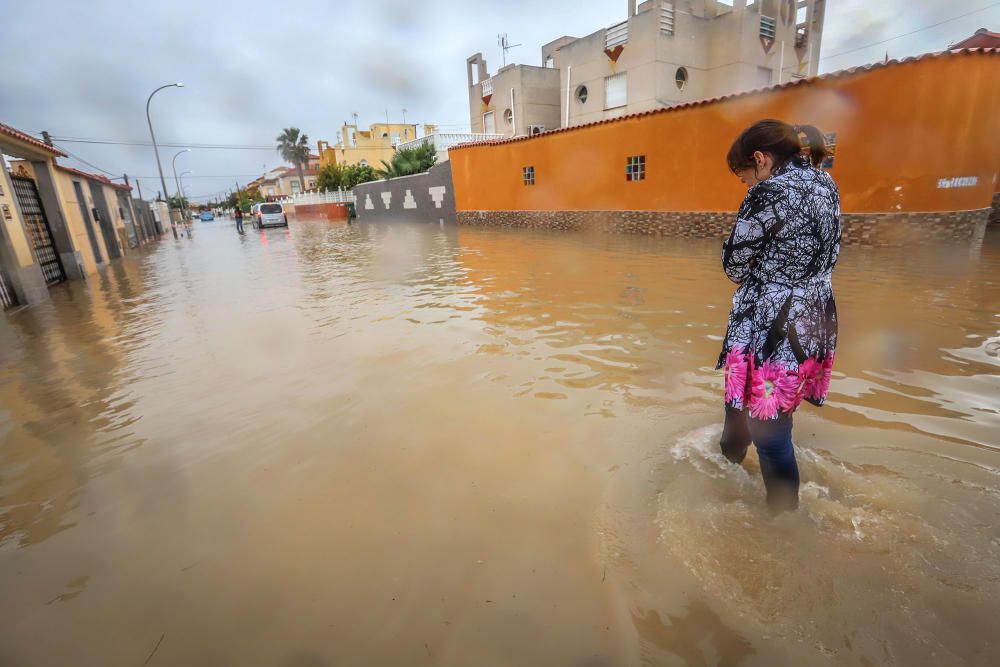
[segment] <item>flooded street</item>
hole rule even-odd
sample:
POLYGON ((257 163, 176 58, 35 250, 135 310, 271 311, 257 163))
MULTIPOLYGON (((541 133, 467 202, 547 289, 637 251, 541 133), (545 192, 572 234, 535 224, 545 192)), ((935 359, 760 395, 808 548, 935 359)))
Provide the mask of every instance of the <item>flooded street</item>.
POLYGON ((293 220, 290 229, 250 230, 239 238, 226 219, 195 225, 190 239, 165 240, 112 264, 90 281, 55 286, 51 303, 0 318, 0 666, 26 665, 455 665, 994 665, 1000 663, 1000 527, 1000 228, 972 247, 891 250, 845 247, 834 279, 842 331, 828 404, 798 410, 794 435, 804 484, 800 513, 769 519, 755 453, 738 468, 718 454, 723 390, 716 363, 733 287, 720 270, 718 241, 293 220))

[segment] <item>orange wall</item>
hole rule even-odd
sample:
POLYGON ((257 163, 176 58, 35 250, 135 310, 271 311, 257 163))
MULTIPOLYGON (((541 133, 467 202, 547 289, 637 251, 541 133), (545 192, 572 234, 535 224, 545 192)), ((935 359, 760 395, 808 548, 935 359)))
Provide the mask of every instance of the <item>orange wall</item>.
POLYGON ((741 130, 760 118, 774 117, 794 123, 812 123, 826 133, 837 133, 837 153, 831 173, 839 184, 844 212, 951 211, 989 208, 1000 163, 1000 51, 945 54, 825 79, 815 79, 778 90, 748 94, 732 99, 598 124, 507 143, 459 148, 450 150, 457 210, 613 210, 724 211, 737 208, 746 189, 728 170, 724 159, 731 143, 741 130), (626 156, 646 155, 646 180, 628 183, 625 179, 626 156), (938 189, 939 178, 978 177, 976 187, 938 189), (522 185, 522 167, 535 166, 535 186, 522 185))
POLYGON ((296 204, 294 207, 294 214, 299 217, 310 217, 323 218, 329 220, 347 220, 349 216, 347 205, 340 203, 325 203, 321 204, 296 204))

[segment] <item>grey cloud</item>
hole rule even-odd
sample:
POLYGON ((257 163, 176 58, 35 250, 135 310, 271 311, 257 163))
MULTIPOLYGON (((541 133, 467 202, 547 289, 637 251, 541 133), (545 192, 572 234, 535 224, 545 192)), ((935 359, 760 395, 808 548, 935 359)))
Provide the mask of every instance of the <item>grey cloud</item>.
MULTIPOLYGON (((496 34, 505 31, 519 47, 510 53, 515 62, 539 65, 541 45, 563 34, 585 35, 622 20, 627 9, 624 0, 465 2, 394 0, 343 2, 309 0, 288 4, 177 0, 169 3, 144 2, 125 5, 113 0, 6 2, 0 38, 6 57, 0 60, 0 121, 28 131, 48 130, 54 134, 145 141, 148 137, 144 106, 149 91, 164 83, 183 80, 187 87, 162 91, 152 103, 157 136, 162 140, 270 145, 283 126, 297 125, 313 139, 336 140, 337 128, 357 110, 361 124, 382 121, 387 108, 394 121, 406 107, 408 121, 468 126, 465 57, 482 50, 494 72, 500 65, 496 34)), ((933 0, 891 0, 875 6, 868 0, 828 2, 826 49, 846 49, 908 30, 948 13, 957 14, 976 7, 976 0, 954 0, 945 11, 933 0)), ((197 151, 177 159, 192 173, 188 189, 202 195, 231 187, 233 181, 281 163, 275 150, 257 151, 197 151)), ((71 151, 111 172, 151 177, 157 175, 151 149, 143 147, 66 144, 71 151)), ((940 48, 941 32, 928 32, 905 44, 913 50, 940 48)), ((157 178, 142 182, 145 195, 160 187, 157 178)), ((988 24, 990 13, 970 17, 971 24, 988 24)), ((837 68, 859 62, 846 57, 834 60, 837 68)), ((946 26, 954 33, 965 29, 965 21, 946 26)))

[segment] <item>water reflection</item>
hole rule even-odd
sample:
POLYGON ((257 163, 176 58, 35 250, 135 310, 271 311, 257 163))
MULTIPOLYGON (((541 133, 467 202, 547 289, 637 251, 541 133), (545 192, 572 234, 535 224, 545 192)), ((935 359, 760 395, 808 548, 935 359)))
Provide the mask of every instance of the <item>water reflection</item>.
POLYGON ((970 256, 970 249, 898 250, 845 249, 835 281, 842 324, 841 353, 829 404, 800 412, 795 430, 805 485, 802 512, 773 523, 766 516, 755 458, 735 469, 716 452, 721 395, 714 364, 731 294, 714 242, 406 225, 354 225, 296 220, 290 228, 236 234, 223 224, 196 225, 192 235, 116 261, 89 282, 54 287, 52 304, 11 314, 0 321, 0 593, 0 662, 16 664, 132 664, 151 656, 165 664, 571 664, 992 664, 1000 653, 991 629, 1000 587, 1000 442, 1000 312, 1000 234, 992 230, 970 256))

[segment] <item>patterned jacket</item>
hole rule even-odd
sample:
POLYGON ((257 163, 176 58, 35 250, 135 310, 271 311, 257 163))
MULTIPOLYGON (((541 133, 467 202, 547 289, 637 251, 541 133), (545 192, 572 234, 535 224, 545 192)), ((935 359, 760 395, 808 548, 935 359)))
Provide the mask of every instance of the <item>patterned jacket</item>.
POLYGON ((839 254, 841 237, 839 192, 830 174, 810 166, 805 158, 796 156, 767 179, 749 189, 731 233, 722 250, 722 265, 729 278, 739 285, 734 295, 728 326, 717 368, 725 368, 726 404, 741 410, 749 408, 751 418, 773 419, 781 412, 793 412, 803 399, 821 406, 827 395, 837 339, 837 316, 831 278, 839 254))

